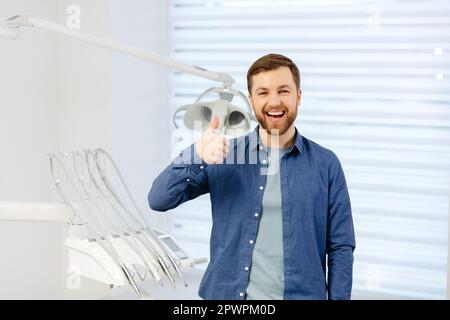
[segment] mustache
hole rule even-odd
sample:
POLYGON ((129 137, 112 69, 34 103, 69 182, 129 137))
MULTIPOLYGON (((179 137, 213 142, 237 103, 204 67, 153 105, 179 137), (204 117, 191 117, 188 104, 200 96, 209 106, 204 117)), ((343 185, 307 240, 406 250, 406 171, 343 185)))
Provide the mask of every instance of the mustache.
POLYGON ((276 107, 270 106, 264 106, 262 110, 260 110, 264 113, 274 111, 285 111, 286 113, 288 112, 288 108, 284 103, 280 103, 280 105, 276 107))

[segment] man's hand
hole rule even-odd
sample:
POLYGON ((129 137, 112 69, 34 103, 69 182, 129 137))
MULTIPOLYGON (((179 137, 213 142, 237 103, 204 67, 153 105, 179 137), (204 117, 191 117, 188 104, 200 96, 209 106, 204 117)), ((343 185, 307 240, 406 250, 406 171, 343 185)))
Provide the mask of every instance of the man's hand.
POLYGON ((216 130, 219 125, 219 118, 215 115, 212 121, 205 132, 195 144, 195 149, 198 154, 202 160, 209 164, 221 164, 229 151, 229 141, 225 137, 217 135, 216 130))

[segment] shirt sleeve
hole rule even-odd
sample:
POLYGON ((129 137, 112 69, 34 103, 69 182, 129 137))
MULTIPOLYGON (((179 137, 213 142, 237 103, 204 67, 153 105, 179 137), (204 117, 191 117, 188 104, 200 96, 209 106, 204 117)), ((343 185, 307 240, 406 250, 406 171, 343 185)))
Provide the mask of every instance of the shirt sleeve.
POLYGON ((353 254, 356 245, 350 200, 345 177, 342 167, 336 155, 333 154, 333 160, 330 166, 328 215, 327 242, 328 266, 328 300, 347 300, 351 298, 352 283, 353 263, 354 259, 353 254))
POLYGON ((174 208, 182 203, 195 198, 201 195, 209 192, 207 169, 208 165, 200 158, 195 149, 193 143, 191 146, 182 151, 178 157, 174 159, 170 165, 166 167, 153 182, 152 186, 148 195, 148 202, 151 210, 163 212, 174 208))

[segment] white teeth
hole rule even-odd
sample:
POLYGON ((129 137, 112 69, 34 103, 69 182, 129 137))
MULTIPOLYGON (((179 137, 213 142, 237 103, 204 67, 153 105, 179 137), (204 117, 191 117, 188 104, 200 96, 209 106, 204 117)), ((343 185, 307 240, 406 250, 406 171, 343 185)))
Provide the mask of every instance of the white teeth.
POLYGON ((284 114, 284 112, 280 111, 278 112, 268 112, 267 114, 270 116, 280 116, 284 114))

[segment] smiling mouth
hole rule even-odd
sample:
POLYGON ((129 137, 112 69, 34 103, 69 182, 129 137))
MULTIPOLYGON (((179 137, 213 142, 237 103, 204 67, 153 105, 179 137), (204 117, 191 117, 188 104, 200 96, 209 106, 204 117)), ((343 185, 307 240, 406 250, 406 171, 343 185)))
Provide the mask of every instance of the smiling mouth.
POLYGON ((268 118, 273 119, 273 120, 282 118, 285 114, 287 112, 283 111, 268 111, 270 112, 265 112, 265 114, 268 118))

